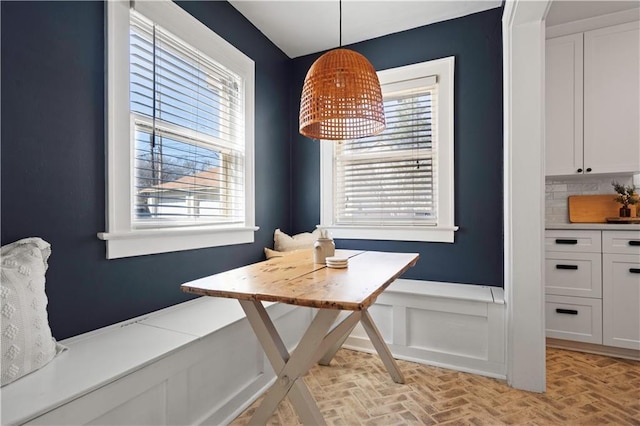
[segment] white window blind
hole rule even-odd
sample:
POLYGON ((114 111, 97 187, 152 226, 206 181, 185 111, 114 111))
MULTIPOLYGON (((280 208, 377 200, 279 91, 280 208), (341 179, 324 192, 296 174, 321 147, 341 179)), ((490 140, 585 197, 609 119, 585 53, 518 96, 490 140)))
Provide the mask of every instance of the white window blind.
POLYGON ((130 105, 132 133, 134 144, 132 223, 137 228, 176 226, 200 224, 242 224, 245 220, 245 163, 244 159, 243 82, 240 77, 136 12, 131 10, 130 27, 130 105))
POLYGON ((345 141, 335 144, 335 157, 334 216, 336 225, 416 226, 417 225, 437 225, 437 177, 435 116, 436 112, 437 90, 434 77, 425 80, 430 84, 396 91, 383 90, 387 127, 383 133, 369 138, 345 141))

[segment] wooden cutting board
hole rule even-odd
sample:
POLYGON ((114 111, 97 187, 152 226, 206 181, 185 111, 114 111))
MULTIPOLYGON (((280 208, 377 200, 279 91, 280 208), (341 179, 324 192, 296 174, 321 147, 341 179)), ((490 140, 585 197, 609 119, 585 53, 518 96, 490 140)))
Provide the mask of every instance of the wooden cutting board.
MULTIPOLYGON (((606 217, 618 217, 621 204, 614 202, 615 194, 606 194, 602 195, 590 195, 568 196, 569 212, 569 221, 572 223, 607 223, 606 217)), ((631 216, 636 217, 636 205, 631 205, 631 216)))

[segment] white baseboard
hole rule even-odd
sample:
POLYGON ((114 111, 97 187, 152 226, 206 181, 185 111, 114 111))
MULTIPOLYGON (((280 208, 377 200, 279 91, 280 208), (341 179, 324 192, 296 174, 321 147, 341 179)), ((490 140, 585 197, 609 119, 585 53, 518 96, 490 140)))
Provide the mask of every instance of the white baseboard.
POLYGON ((607 356, 640 361, 640 351, 632 349, 613 347, 604 345, 587 343, 546 337, 546 345, 549 347, 590 353, 607 356))

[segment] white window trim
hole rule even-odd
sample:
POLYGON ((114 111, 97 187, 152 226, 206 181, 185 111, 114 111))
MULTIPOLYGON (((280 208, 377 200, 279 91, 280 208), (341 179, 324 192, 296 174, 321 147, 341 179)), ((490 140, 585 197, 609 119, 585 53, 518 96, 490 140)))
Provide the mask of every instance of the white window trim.
POLYGON ((329 230, 334 238, 349 239, 424 241, 454 243, 454 233, 459 229, 454 223, 454 130, 454 56, 441 59, 390 69, 377 72, 384 93, 385 87, 402 81, 436 75, 438 79, 438 114, 436 159, 438 166, 438 189, 437 210, 438 226, 387 226, 381 227, 369 226, 335 225, 333 197, 334 173, 333 168, 334 146, 332 141, 321 141, 321 224, 317 227, 329 230))
POLYGON ((202 52, 227 66, 242 77, 245 83, 245 201, 246 209, 244 226, 196 226, 180 228, 143 230, 132 227, 132 207, 133 197, 131 193, 133 148, 130 136, 129 83, 129 1, 114 0, 107 2, 107 209, 107 231, 98 233, 99 238, 106 241, 108 259, 167 252, 254 242, 255 224, 254 149, 255 66, 252 60, 170 0, 163 0, 150 2, 140 1, 135 3, 135 9, 202 52))

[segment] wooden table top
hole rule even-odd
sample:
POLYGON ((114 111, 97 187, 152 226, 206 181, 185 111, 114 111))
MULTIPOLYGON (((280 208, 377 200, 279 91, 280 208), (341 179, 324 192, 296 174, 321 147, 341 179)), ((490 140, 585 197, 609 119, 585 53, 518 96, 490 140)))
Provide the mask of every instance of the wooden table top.
POLYGON ((417 262, 419 255, 415 253, 397 253, 345 250, 336 250, 336 255, 349 257, 348 267, 343 269, 328 268, 323 264, 314 264, 312 250, 305 250, 300 252, 242 267, 182 284, 181 289, 192 294, 248 300, 270 301, 310 307, 346 310, 362 310, 370 306, 385 288, 417 262))

